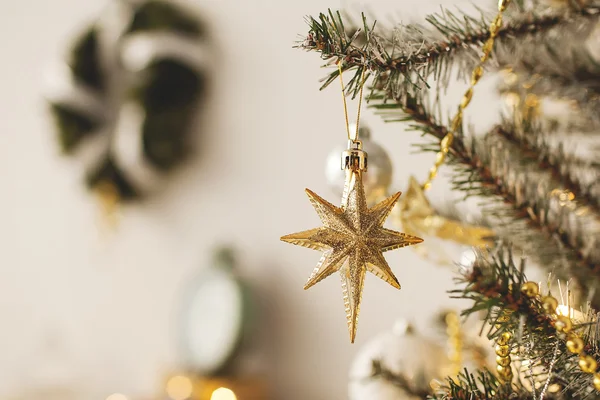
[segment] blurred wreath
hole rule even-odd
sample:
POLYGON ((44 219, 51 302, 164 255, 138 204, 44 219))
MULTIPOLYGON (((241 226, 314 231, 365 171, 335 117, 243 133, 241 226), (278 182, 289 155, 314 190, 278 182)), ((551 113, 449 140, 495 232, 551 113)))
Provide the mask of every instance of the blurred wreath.
POLYGON ((206 87, 205 66, 206 52, 203 39, 205 35, 201 23, 193 14, 177 5, 165 1, 153 0, 138 2, 120 0, 111 4, 105 13, 87 28, 75 42, 67 56, 66 65, 53 75, 54 81, 48 96, 51 111, 57 126, 59 144, 63 152, 82 161, 86 183, 92 189, 112 191, 119 200, 127 200, 140 197, 156 189, 166 173, 185 160, 193 146, 190 137, 196 129, 199 102, 206 87))

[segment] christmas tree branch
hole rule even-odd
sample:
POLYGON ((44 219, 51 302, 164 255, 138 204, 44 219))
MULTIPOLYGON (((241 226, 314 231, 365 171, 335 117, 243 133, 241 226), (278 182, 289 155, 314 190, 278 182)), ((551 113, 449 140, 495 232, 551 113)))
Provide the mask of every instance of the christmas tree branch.
POLYGON ((534 112, 541 107, 541 102, 547 99, 564 104, 569 110, 568 126, 587 134, 597 134, 600 126, 600 116, 597 111, 600 107, 600 87, 595 87, 600 85, 600 69, 595 80, 575 81, 551 73, 542 77, 539 73, 517 67, 510 67, 505 73, 505 82, 499 86, 499 91, 506 100, 521 108, 531 108, 534 112))
MULTIPOLYGON (((361 85, 359 78, 365 69, 374 76, 374 84, 390 82, 397 87, 392 94, 396 96, 401 92, 427 87, 427 79, 432 78, 445 87, 450 79, 450 67, 453 61, 459 62, 459 70, 465 76, 477 63, 479 48, 490 36, 488 19, 482 12, 476 17, 463 14, 458 15, 444 9, 440 13, 430 15, 425 19, 429 25, 411 24, 390 29, 375 29, 375 24, 369 24, 363 14, 360 28, 351 27, 353 21, 346 21, 347 29, 340 13, 320 14, 318 18, 308 17, 310 31, 306 38, 298 47, 306 50, 319 52, 323 59, 335 61, 342 60, 343 70, 356 69, 356 74, 346 87, 348 92, 356 95, 361 85)), ((563 25, 580 18, 595 18, 599 2, 595 0, 582 7, 574 7, 567 12, 549 13, 547 7, 538 6, 536 10, 519 13, 504 25, 497 37, 497 48, 508 47, 512 49, 517 38, 535 36, 554 28, 563 29, 563 25)), ((340 71, 334 70, 325 79, 322 88, 326 87, 338 77, 340 71)))
POLYGON ((500 91, 519 94, 522 100, 533 95, 542 99, 547 97, 572 103, 571 109, 577 108, 579 116, 588 127, 590 133, 597 133, 600 122, 597 111, 600 100, 600 67, 597 23, 599 16, 595 13, 586 18, 574 20, 550 30, 544 34, 516 43, 511 46, 501 46, 496 53, 499 64, 506 67, 505 81, 500 91), (595 127, 590 129, 590 123, 594 123, 595 127))
MULTIPOLYGON (((549 170, 553 179, 559 182, 563 188, 572 193, 576 202, 581 206, 587 206, 593 208, 594 214, 600 214, 600 164, 585 161, 564 152, 564 146, 552 146, 547 142, 542 124, 530 121, 526 119, 520 120, 517 125, 506 120, 498 127, 497 132, 521 150, 527 158, 536 161, 540 169, 549 170)), ((547 132, 552 128, 546 128, 547 132)))
MULTIPOLYGON (((600 288, 600 253, 596 245, 600 237, 600 216, 588 207, 584 207, 573 201, 571 192, 565 191, 563 186, 552 177, 551 169, 540 169, 536 158, 530 159, 522 149, 499 134, 497 128, 483 137, 473 141, 472 154, 478 158, 484 171, 493 182, 493 187, 485 183, 477 185, 483 189, 479 194, 500 196, 505 204, 495 203, 484 212, 497 221, 494 225, 499 236, 508 238, 543 266, 554 271, 563 278, 574 277, 585 293, 597 295, 600 288)), ((471 187, 473 182, 458 183, 458 187, 464 186, 471 187)), ((598 297, 593 300, 595 308, 600 305, 598 297)))
MULTIPOLYGON (((451 292, 454 297, 473 301, 471 307, 463 311, 463 316, 482 311, 486 313, 484 320, 489 325, 487 337, 494 340, 507 331, 512 335, 510 345, 513 350, 511 356, 545 368, 544 374, 531 374, 530 378, 542 383, 552 383, 562 385, 561 399, 595 394, 590 375, 582 373, 578 365, 578 356, 566 350, 567 336, 557 332, 555 316, 548 314, 540 297, 529 297, 520 289, 527 280, 524 274, 524 260, 517 267, 509 248, 501 246, 492 254, 480 252, 471 270, 467 271, 460 280, 464 287, 451 292)), ((597 335, 590 334, 598 327, 596 320, 592 323, 581 323, 574 326, 573 332, 579 332, 580 337, 584 340, 586 352, 594 358, 598 358, 598 350, 597 335)), ((513 389, 522 390, 521 381, 513 382, 513 389)))
POLYGON ((440 387, 432 397, 439 400, 487 400, 491 399, 502 400, 526 400, 530 398, 531 394, 525 391, 516 391, 509 385, 504 385, 488 370, 477 371, 476 375, 466 369, 454 379, 448 378, 445 385, 440 387))
MULTIPOLYGON (((542 265, 551 270, 555 269, 563 278, 572 273, 586 293, 600 293, 600 269, 600 251, 595 248, 600 230, 594 221, 598 220, 598 214, 581 215, 582 208, 569 200, 568 195, 548 174, 536 167, 537 161, 528 160, 521 150, 499 135, 496 128, 482 139, 469 139, 459 132, 455 137, 449 152, 449 163, 457 167, 453 181, 456 188, 465 192, 468 196, 475 195, 491 199, 484 213, 495 221, 493 225, 500 237, 510 238, 518 246, 542 265)), ((438 122, 439 118, 428 112, 436 106, 426 106, 427 102, 424 98, 407 95, 394 101, 386 101, 386 96, 376 91, 368 100, 387 121, 410 121, 413 129, 441 140, 449 130, 438 122)), ((600 306, 600 297, 594 298, 594 306, 600 306)), ((430 148, 436 152, 440 146, 436 144, 430 148)))
POLYGON ((528 297, 519 290, 527 280, 524 273, 525 265, 525 260, 521 259, 518 267, 514 260, 512 251, 508 246, 501 245, 491 254, 485 251, 478 252, 476 260, 472 267, 456 280, 465 287, 450 291, 453 298, 470 299, 473 303, 470 308, 463 310, 462 315, 466 316, 483 310, 487 313, 483 321, 489 325, 488 339, 496 340, 503 332, 514 332, 523 327, 523 323, 530 323, 540 335, 552 338, 557 334, 551 319, 545 312, 540 301, 528 297))

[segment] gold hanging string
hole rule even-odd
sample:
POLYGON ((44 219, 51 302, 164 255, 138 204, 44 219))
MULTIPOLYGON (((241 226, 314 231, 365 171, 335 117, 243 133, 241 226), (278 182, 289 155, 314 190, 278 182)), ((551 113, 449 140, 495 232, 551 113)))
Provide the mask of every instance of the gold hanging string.
POLYGON ((339 74, 341 87, 341 91, 343 100, 344 111, 346 127, 348 140, 355 142, 358 141, 358 134, 360 119, 363 94, 365 71, 364 67, 361 74, 360 83, 360 87, 358 103, 358 107, 356 125, 356 131, 353 138, 350 131, 349 120, 345 91, 345 86, 343 80, 342 72, 341 59, 337 62, 339 74))
POLYGON ((424 190, 429 189, 433 180, 437 176, 439 168, 444 162, 454 139, 454 135, 462 125, 463 113, 469 104, 473 95, 474 88, 483 75, 483 66, 490 57, 494 44, 495 39, 502 26, 502 17, 503 13, 509 4, 511 0, 498 0, 498 13, 496 17, 489 27, 490 36, 484 44, 482 48, 483 52, 479 63, 472 72, 470 85, 463 96, 456 115, 452 121, 450 129, 440 143, 440 150, 436 155, 436 159, 434 165, 430 168, 428 178, 422 185, 424 190))
POLYGON ((361 108, 363 96, 363 90, 365 82, 364 83, 365 73, 365 69, 367 69, 363 67, 361 74, 361 80, 359 93, 358 106, 357 114, 356 127, 356 138, 358 141, 359 121, 360 123, 361 108))

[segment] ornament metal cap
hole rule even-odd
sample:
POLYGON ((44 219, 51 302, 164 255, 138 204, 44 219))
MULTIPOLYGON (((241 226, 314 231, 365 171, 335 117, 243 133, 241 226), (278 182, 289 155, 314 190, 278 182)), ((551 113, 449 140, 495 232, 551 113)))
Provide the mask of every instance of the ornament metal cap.
POLYGON ((342 152, 341 165, 341 170, 362 171, 367 171, 367 153, 362 150, 362 142, 359 140, 348 140, 348 149, 342 152))

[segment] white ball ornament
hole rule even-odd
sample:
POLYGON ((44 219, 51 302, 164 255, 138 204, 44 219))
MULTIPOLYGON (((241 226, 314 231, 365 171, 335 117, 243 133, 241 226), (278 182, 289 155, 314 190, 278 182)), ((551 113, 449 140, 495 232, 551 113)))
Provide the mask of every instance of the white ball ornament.
POLYGON ((374 375, 373 362, 379 362, 382 368, 406 380, 409 384, 413 391, 429 391, 431 379, 443 379, 449 368, 449 361, 443 347, 432 341, 414 332, 413 328, 404 321, 399 321, 393 329, 377 336, 361 349, 353 362, 350 373, 349 394, 349 400, 405 400, 419 398, 389 380, 374 375))

